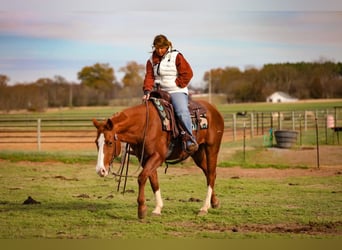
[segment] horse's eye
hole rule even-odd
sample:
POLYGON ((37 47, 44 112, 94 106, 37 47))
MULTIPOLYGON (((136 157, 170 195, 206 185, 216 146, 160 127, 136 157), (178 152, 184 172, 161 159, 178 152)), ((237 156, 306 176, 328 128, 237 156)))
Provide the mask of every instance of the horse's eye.
POLYGON ((111 147, 113 143, 114 142, 108 141, 106 141, 106 145, 111 147))

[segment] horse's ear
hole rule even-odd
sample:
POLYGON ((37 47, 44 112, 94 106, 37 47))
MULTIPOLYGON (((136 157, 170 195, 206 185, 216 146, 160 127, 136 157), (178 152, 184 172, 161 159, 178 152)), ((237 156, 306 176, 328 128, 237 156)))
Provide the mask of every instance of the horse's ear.
POLYGON ((97 128, 99 127, 99 123, 94 117, 92 120, 94 126, 97 128))
POLYGON ((107 121, 106 126, 105 126, 107 130, 112 130, 113 128, 113 121, 112 123, 111 119, 107 119, 107 121))

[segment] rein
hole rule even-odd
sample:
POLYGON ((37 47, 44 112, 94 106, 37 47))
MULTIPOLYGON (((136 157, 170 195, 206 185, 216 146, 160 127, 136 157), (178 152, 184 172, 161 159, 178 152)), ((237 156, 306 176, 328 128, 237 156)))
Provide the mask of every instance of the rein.
MULTIPOLYGON (((123 193, 125 193, 126 186, 128 175, 128 171, 130 155, 130 148, 129 144, 126 144, 125 150, 125 154, 122 156, 119 171, 118 169, 118 173, 112 172, 112 173, 115 177, 119 177, 117 188, 117 192, 119 192, 120 187, 121 183, 121 178, 123 177, 125 178, 124 182, 123 193), (123 172, 126 167, 126 171, 124 176, 123 173, 123 172)), ((114 156, 110 166, 112 167, 114 156)))
POLYGON ((140 159, 140 163, 139 161, 141 167, 142 167, 142 163, 144 154, 145 147, 146 135, 147 130, 149 123, 148 125, 149 117, 149 113, 148 100, 145 101, 146 107, 146 118, 144 131, 143 136, 143 143, 141 155, 140 159))
MULTIPOLYGON (((121 159, 120 166, 117 173, 113 172, 112 171, 112 175, 114 175, 114 177, 119 177, 117 188, 117 192, 120 190, 121 180, 122 177, 124 177, 124 181, 123 194, 125 193, 127 180, 128 177, 135 177, 136 179, 136 176, 129 176, 128 174, 130 155, 130 145, 126 142, 125 152, 121 159), (125 174, 123 175, 125 168, 126 168, 125 174)), ((146 107, 146 118, 144 131, 143 136, 143 142, 140 160, 139 161, 139 166, 142 167, 142 163, 144 155, 145 148, 145 144, 148 125, 149 116, 148 101, 145 101, 146 107)), ((110 164, 110 169, 112 169, 113 164, 115 156, 114 157, 114 153, 110 164)), ((117 140, 117 138, 114 139, 117 140)), ((115 136, 116 138, 116 133, 115 136)))

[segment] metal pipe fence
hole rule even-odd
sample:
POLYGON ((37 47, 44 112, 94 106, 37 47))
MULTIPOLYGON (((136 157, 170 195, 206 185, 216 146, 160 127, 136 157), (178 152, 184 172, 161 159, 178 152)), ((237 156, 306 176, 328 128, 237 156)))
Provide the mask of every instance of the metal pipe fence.
MULTIPOLYGON (((228 113, 223 113, 225 128, 224 140, 233 142, 242 139, 244 131, 247 139, 251 139, 260 136, 271 136, 274 131, 279 130, 294 130, 300 132, 300 145, 302 134, 315 130, 315 119, 317 119, 317 124, 320 135, 320 140, 325 144, 330 144, 339 143, 339 129, 342 125, 342 118, 340 113, 333 109, 327 110, 288 111, 266 112, 250 112, 246 114, 228 113), (333 127, 329 122, 332 118, 334 122, 333 127)), ((36 144, 36 148, 40 150, 42 144, 56 143, 58 144, 67 143, 93 143, 96 135, 96 131, 92 123, 91 117, 89 116, 73 118, 67 117, 33 118, 23 117, 8 118, 0 117, 0 145, 11 144, 36 144)))

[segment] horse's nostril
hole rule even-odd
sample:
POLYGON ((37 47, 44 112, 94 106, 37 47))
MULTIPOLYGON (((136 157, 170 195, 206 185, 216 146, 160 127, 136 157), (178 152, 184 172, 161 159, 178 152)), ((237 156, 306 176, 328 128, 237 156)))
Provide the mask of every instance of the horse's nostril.
POLYGON ((100 169, 99 167, 96 171, 98 175, 102 177, 106 176, 106 172, 107 173, 105 169, 102 167, 100 169))
POLYGON ((107 175, 107 172, 105 168, 101 168, 100 171, 100 175, 103 177, 107 175))

